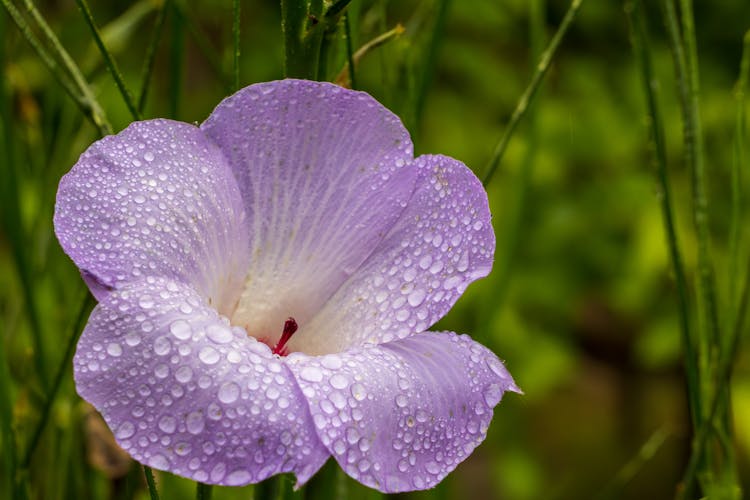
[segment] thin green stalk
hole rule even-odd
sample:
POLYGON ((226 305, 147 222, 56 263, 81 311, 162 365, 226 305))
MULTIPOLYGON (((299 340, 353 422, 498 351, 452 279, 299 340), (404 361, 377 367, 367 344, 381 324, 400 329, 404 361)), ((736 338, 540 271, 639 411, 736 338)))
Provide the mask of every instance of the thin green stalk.
POLYGON ((482 185, 487 186, 491 180, 504 154, 510 140, 518 124, 526 113, 548 70, 554 55, 561 42, 575 18, 583 0, 572 0, 570 5, 561 23, 538 63, 534 74, 529 84, 519 100, 504 133, 500 139, 486 168, 482 185))
POLYGON ((75 346, 88 316, 88 313, 95 303, 94 299, 86 289, 85 295, 72 326, 65 349, 64 354, 56 370, 52 385, 49 392, 46 396, 43 407, 40 412, 40 418, 35 427, 32 433, 26 448, 22 456, 21 465, 22 469, 28 469, 30 463, 39 441, 49 419, 50 413, 65 374, 71 362, 75 346))
MULTIPOLYGON (((494 289, 492 302, 488 304, 492 311, 497 311, 503 304, 512 276, 513 266, 521 237, 528 196, 530 188, 537 145, 539 141, 539 130, 537 116, 537 106, 533 104, 529 107, 527 122, 528 126, 527 143, 519 174, 513 193, 515 197, 509 215, 510 220, 501 245, 497 252, 497 262, 496 266, 497 284, 494 289)), ((544 48, 545 34, 545 0, 531 0, 529 4, 530 64, 534 64, 540 56, 544 48)), ((492 322, 486 319, 486 325, 492 322)))
POLYGON ((323 22, 323 0, 281 0, 281 21, 284 43, 284 72, 286 77, 314 79, 318 76, 319 71, 320 51, 326 23, 323 22))
POLYGON ((240 88, 240 0, 233 0, 233 78, 233 90, 236 91, 240 88))
POLYGON ((731 172, 731 208, 729 238, 729 270, 728 275, 729 287, 729 300, 730 308, 729 321, 733 321, 736 314, 736 305, 737 299, 740 255, 740 237, 743 217, 742 204, 742 171, 745 161, 745 147, 744 143, 747 131, 746 127, 745 104, 745 94, 750 73, 750 30, 745 35, 738 79, 735 92, 736 109, 733 145, 733 158, 731 172))
POLYGON ((414 99, 413 121, 408 128, 416 135, 422 118, 427 96, 435 70, 437 59, 445 31, 445 26, 450 5, 450 0, 437 0, 435 21, 431 31, 429 43, 425 54, 420 58, 422 63, 421 67, 417 70, 417 81, 414 99))
MULTIPOLYGON (((728 415, 724 415, 725 422, 717 421, 722 417, 721 413, 729 414, 729 389, 733 370, 744 330, 748 307, 750 303, 750 262, 748 260, 743 288, 738 303, 735 300, 737 277, 740 265, 736 262, 730 264, 732 270, 730 293, 731 320, 733 325, 727 338, 725 346, 721 349, 716 374, 716 385, 725 390, 716 390, 712 396, 708 417, 694 439, 694 448, 681 483, 688 489, 696 476, 711 432, 716 432, 722 440, 726 452, 733 457, 733 444, 729 440, 726 430, 731 424, 728 415)), ((748 83, 748 76, 750 72, 750 30, 745 36, 736 93, 737 107, 735 135, 735 154, 732 175, 733 192, 732 227, 730 233, 730 259, 738 259, 739 227, 741 218, 740 199, 740 172, 743 162, 743 141, 745 132, 744 93, 748 83)))
MULTIPOLYGON (((719 415, 723 395, 717 391, 712 398, 706 422, 700 427, 693 441, 693 449, 687 466, 681 482, 683 490, 679 498, 692 498, 689 494, 692 490, 692 484, 697 474, 708 440, 710 433, 715 431, 713 424, 719 415)), ((743 288, 734 325, 731 331, 731 339, 729 351, 732 355, 722 359, 717 370, 717 382, 726 387, 730 385, 732 374, 745 326, 748 310, 750 306, 750 260, 748 260, 743 288)))
POLYGON ((144 62, 138 99, 137 110, 142 115, 144 111, 148 92, 150 79, 154 68, 156 57, 157 48, 161 39, 165 23, 167 10, 170 0, 164 0, 159 7, 144 62))
POLYGON ((351 2, 353 0, 337 0, 327 9, 325 13, 325 17, 329 19, 337 18, 351 2))
POLYGON ((86 0, 75 0, 83 16, 93 35, 96 44, 99 49, 101 54, 110 73, 114 79, 117 87, 124 101, 134 120, 141 120, 140 114, 133 100, 132 94, 127 87, 114 59, 105 45, 98 28, 95 23, 91 12, 86 0))
POLYGON ((667 162, 666 144, 663 123, 657 102, 658 87, 653 70, 650 47, 645 24, 645 20, 640 1, 626 2, 625 10, 629 21, 633 48, 639 67, 647 108, 655 168, 659 185, 659 198, 666 239, 676 285, 681 336, 685 359, 685 373, 687 381, 687 394, 690 414, 694 427, 698 424, 701 413, 699 386, 698 359, 696 343, 690 322, 690 306, 688 296, 688 285, 677 232, 674 213, 672 207, 672 199, 667 162))
POLYGON ((706 336, 717 348, 720 344, 720 331, 717 306, 715 280, 710 248, 709 215, 709 204, 707 194, 702 127, 699 98, 699 76, 697 46, 694 25, 694 19, 691 0, 680 0, 683 39, 685 51, 685 65, 686 73, 681 76, 686 79, 689 96, 688 106, 684 111, 686 126, 686 149, 692 149, 690 166, 693 176, 693 200, 694 220, 698 243, 698 254, 699 294, 705 316, 706 336))
POLYGON ((693 489, 696 478, 700 480, 704 494, 711 494, 711 490, 718 487, 728 491, 737 485, 734 455, 732 449, 722 446, 725 441, 722 437, 731 435, 730 400, 729 388, 719 377, 720 366, 726 357, 725 342, 721 336, 718 313, 715 279, 710 247, 709 214, 699 101, 699 80, 698 61, 692 4, 690 0, 680 0, 681 15, 679 23, 673 0, 664 0, 664 8, 679 88, 683 120, 683 130, 686 161, 692 175, 693 207, 693 220, 697 238, 698 279, 697 284, 699 329, 697 338, 700 388, 699 397, 705 402, 711 400, 711 405, 703 405, 698 428, 693 440, 690 463, 695 465, 687 467, 679 495, 688 499, 693 496, 693 489), (715 446, 707 447, 701 443, 703 434, 712 433, 716 436, 715 446))
POLYGON ((143 470, 146 480, 150 498, 152 500, 159 500, 159 496, 155 481, 153 472, 151 468, 144 465, 143 470))
POLYGON ((211 500, 212 494, 212 486, 204 483, 196 482, 196 500, 211 500))
POLYGON ((182 85, 184 53, 184 31, 185 17, 179 7, 177 6, 178 2, 171 3, 173 7, 171 38, 169 64, 169 117, 173 119, 178 119, 178 109, 182 85))
MULTIPOLYGON (((34 21, 36 22, 48 42, 78 88, 83 100, 90 110, 90 115, 95 124, 103 136, 112 133, 112 128, 105 115, 103 110, 96 99, 92 90, 86 81, 81 71, 68 53, 62 45, 57 37, 36 8, 32 0, 24 0, 25 7, 34 21)), ((5 3, 9 0, 1 0, 5 3)))
MULTIPOLYGON (((362 58, 373 50, 404 33, 405 29, 400 23, 392 29, 380 35, 366 43, 355 52, 352 57, 351 64, 356 68, 362 58)), ((349 62, 347 62, 346 66, 342 69, 334 80, 335 83, 345 86, 349 75, 349 62)))
POLYGON ((345 11, 344 16, 345 38, 346 46, 347 64, 350 88, 354 90, 357 90, 356 75, 356 70, 354 65, 352 33, 351 29, 349 13, 345 11))
POLYGON ((636 475, 645 468, 645 467, 662 447, 669 435, 669 433, 664 428, 660 428, 653 432, 644 444, 639 449, 637 454, 620 469, 617 474, 601 492, 595 497, 599 499, 606 499, 617 498, 621 496, 626 485, 631 482, 636 475))
POLYGON ((222 58, 207 36, 203 32, 198 24, 194 22, 191 15, 181 1, 170 1, 172 7, 181 14, 181 22, 198 49, 202 54, 209 65, 213 70, 227 92, 231 92, 233 86, 232 81, 232 76, 227 74, 225 68, 221 65, 222 58))
POLYGON ((109 130, 101 127, 100 123, 94 118, 92 108, 89 102, 84 99, 81 94, 65 72, 59 66, 55 60, 47 51, 38 39, 26 21, 20 13, 9 0, 0 0, 11 18, 29 44, 34 50, 58 83, 77 105, 83 113, 99 131, 102 136, 108 134, 109 130))

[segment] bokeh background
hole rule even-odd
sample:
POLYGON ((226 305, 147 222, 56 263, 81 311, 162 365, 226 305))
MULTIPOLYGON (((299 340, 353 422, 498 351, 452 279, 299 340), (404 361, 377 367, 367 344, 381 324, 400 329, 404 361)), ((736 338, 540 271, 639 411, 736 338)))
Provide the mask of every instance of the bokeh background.
MULTIPOLYGON (((514 135, 488 188, 498 245, 492 276, 474 284, 437 328, 470 333, 503 358, 526 395, 509 394, 497 409, 486 442, 434 491, 398 496, 402 498, 551 499, 586 498, 671 498, 687 462, 691 435, 682 363, 676 293, 666 244, 647 129, 645 100, 622 2, 586 0, 563 42, 535 102, 514 135)), ((37 377, 40 367, 53 374, 63 358, 85 290, 76 270, 59 248, 51 226, 57 181, 99 134, 49 72, 4 11, 0 9, 1 125, 2 228, 0 243, 1 412, 13 439, 3 436, 2 463, 7 466, 14 445, 25 450, 44 412, 45 392, 37 377), (43 354, 34 349, 34 334, 42 339, 43 354)), ((461 159, 481 177, 544 48, 569 4, 555 0, 392 1, 354 0, 348 9, 354 49, 401 24, 405 32, 365 54, 356 69, 357 84, 402 117, 411 132, 417 153, 438 152, 461 159)), ((712 246, 721 311, 732 298, 728 252, 731 175, 738 101, 735 95, 744 34, 750 27, 750 3, 742 0, 695 4, 712 246)), ((143 116, 201 122, 232 87, 232 1, 175 1, 169 3, 143 116)), ((117 450, 106 428, 76 394, 68 365, 26 474, 31 498, 148 498, 140 468, 117 450)), ((691 178, 684 161, 676 81, 660 9, 646 5, 647 22, 664 125, 677 226, 690 282, 695 278, 695 237, 691 217, 691 178)), ((73 0, 37 1, 38 8, 89 81, 116 131, 132 120, 73 0)), ((145 55, 161 1, 91 1, 91 10, 130 88, 139 89, 145 55)), ((283 48, 278 1, 241 1, 240 85, 283 77, 283 48)), ((732 391, 737 468, 745 489, 750 488, 750 359, 742 346, 734 374, 732 391)), ((305 491, 290 497, 327 498, 336 480, 353 499, 383 496, 340 477, 330 463, 305 491)), ((163 498, 189 498, 195 484, 160 472, 156 477, 163 498)), ((345 64, 344 38, 334 34, 326 78, 334 79, 345 64)), ((214 498, 251 498, 253 488, 214 488, 214 498)), ((750 225, 741 224, 740 255, 748 255, 750 225)), ((750 198, 745 167, 740 188, 750 198)), ((0 486, 7 487, 11 479, 0 474, 0 486)))

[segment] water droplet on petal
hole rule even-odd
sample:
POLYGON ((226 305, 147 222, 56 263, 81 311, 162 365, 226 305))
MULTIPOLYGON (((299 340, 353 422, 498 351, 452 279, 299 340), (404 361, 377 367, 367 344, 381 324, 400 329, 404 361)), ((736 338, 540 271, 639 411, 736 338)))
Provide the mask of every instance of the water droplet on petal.
POLYGON ((135 427, 133 423, 126 421, 121 424, 118 428, 115 435, 119 439, 125 439, 129 438, 135 434, 135 427))
POLYGON ((343 375, 338 373, 333 375, 330 379, 330 383, 333 388, 338 389, 343 389, 347 387, 349 383, 348 379, 343 375))
POLYGON ((484 399, 487 404, 490 408, 494 408, 500 401, 502 399, 503 391, 499 384, 491 384, 485 389, 484 394, 484 399))
POLYGON ((238 486, 246 484, 251 481, 252 477, 251 477, 250 473, 244 470, 237 470, 226 476, 224 483, 229 486, 238 486))
POLYGON ((350 391, 353 397, 358 401, 363 401, 366 397, 366 392, 364 387, 360 383, 356 383, 351 386, 350 391))
POLYGON ((301 370, 300 375, 301 378, 309 382, 320 382, 323 378, 323 374, 320 369, 314 366, 307 366, 301 370))
POLYGON ((209 339, 214 342, 218 344, 225 344, 231 342, 233 338, 233 335, 230 328, 225 325, 221 324, 210 324, 206 329, 206 334, 209 339))
POLYGON ((159 429, 166 433, 170 434, 174 432, 176 428, 176 419, 173 417, 168 415, 163 417, 159 420, 158 425, 159 429))
POLYGON ((119 344, 115 343, 110 343, 107 347, 107 353, 111 356, 115 357, 119 357, 122 353, 122 348, 119 344))
POLYGON ((186 419, 186 426, 189 433, 194 434, 199 434, 203 430, 205 425, 203 416, 200 411, 196 411, 189 414, 186 419))
POLYGON ((182 319, 178 319, 171 323, 169 328, 171 333, 177 338, 181 340, 185 340, 189 338, 192 333, 191 328, 188 322, 182 319))
POLYGON ((218 362, 220 357, 218 352, 214 348, 207 346, 200 350, 198 357, 204 363, 208 365, 212 365, 218 362))
POLYGON ((240 388, 235 382, 229 382, 222 385, 219 390, 218 397, 220 401, 226 404, 229 404, 237 400, 240 394, 240 388))
POLYGON ((186 383, 192 379, 193 373, 191 368, 187 366, 182 366, 176 370, 175 375, 176 380, 181 383, 186 383))
POLYGON ((416 289, 408 297, 408 302, 412 307, 416 307, 420 305, 424 300, 426 295, 424 291, 420 289, 416 289))

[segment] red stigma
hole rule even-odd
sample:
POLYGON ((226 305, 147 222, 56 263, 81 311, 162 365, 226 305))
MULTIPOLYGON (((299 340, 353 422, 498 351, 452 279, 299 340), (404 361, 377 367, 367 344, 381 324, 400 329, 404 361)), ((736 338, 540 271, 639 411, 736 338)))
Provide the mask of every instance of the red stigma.
POLYGON ((294 318, 289 317, 284 324, 282 335, 279 341, 276 345, 272 350, 272 354, 277 354, 285 357, 288 353, 285 348, 286 345, 292 336, 297 330, 298 326, 294 318))

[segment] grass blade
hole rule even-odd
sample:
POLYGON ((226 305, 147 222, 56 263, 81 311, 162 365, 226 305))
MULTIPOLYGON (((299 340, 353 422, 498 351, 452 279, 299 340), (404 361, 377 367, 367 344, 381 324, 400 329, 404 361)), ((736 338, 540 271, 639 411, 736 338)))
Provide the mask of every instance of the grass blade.
POLYGON ((141 79, 137 108, 138 112, 142 115, 144 111, 147 97, 150 79, 154 69, 156 52, 163 33, 168 7, 170 0, 164 0, 159 7, 144 62, 141 79))
MULTIPOLYGON (((92 119, 102 135, 107 135, 112 133, 112 128, 107 119, 102 108, 96 99, 92 90, 80 70, 47 23, 36 8, 32 0, 24 0, 25 6, 31 17, 37 24, 48 42, 78 88, 83 101, 90 110, 90 114, 92 119)), ((9 0, 1 0, 5 3, 9 0)))
POLYGON ((233 90, 236 91, 240 88, 240 13, 240 0, 233 0, 233 78, 233 90))
POLYGON ((94 21, 89 7, 86 0, 76 0, 77 5, 90 29, 107 67, 113 77, 126 105, 134 120, 140 120, 140 115, 133 101, 132 95, 124 81, 115 61, 103 42, 101 35, 94 21))
POLYGON ((485 170, 485 174, 482 180, 484 187, 489 184, 503 156, 511 138, 518 124, 525 115, 547 72, 558 47, 574 20, 582 4, 582 0, 573 0, 570 5, 561 23, 540 59, 530 82, 518 102, 505 131, 501 137, 485 170))
POLYGON ((30 438, 21 460, 21 467, 25 469, 29 467, 32 458, 48 420, 49 420, 50 413, 66 371, 71 363, 75 346, 86 321, 89 312, 95 303, 94 299, 86 289, 85 295, 77 314, 71 329, 62 359, 61 359, 55 374, 52 385, 40 413, 40 418, 31 434, 30 438))
POLYGON ((153 472, 151 468, 144 465, 143 470, 146 480, 150 498, 152 500, 159 500, 159 496, 158 491, 156 486, 153 472))

